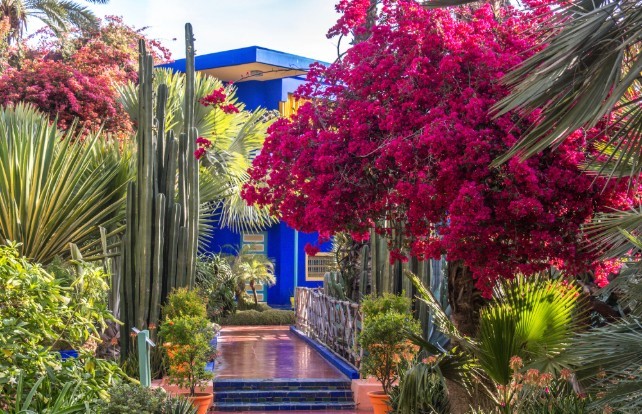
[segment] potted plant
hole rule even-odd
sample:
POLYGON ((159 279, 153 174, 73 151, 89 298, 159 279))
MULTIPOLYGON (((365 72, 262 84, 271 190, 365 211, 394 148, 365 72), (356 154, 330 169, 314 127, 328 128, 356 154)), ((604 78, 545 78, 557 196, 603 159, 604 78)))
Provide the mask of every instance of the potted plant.
POLYGON ((398 366, 402 361, 412 358, 418 349, 408 338, 404 332, 409 331, 416 333, 420 332, 419 322, 413 319, 411 313, 411 302, 409 298, 388 294, 378 297, 367 297, 362 304, 362 309, 364 318, 360 341, 364 354, 361 363, 361 371, 364 376, 374 376, 382 385, 383 391, 368 392, 375 414, 384 414, 390 411, 389 395, 393 384, 398 378, 398 366))
POLYGON ((213 393, 196 392, 197 388, 201 388, 206 381, 212 379, 213 374, 206 369, 206 364, 214 358, 215 352, 211 344, 216 332, 215 328, 206 315, 206 305, 202 297, 196 292, 185 289, 176 289, 168 298, 168 302, 164 309, 164 318, 160 328, 160 334, 163 341, 163 347, 167 355, 169 364, 168 376, 171 383, 190 390, 184 394, 194 405, 197 409, 198 414, 205 414, 213 402, 213 393))

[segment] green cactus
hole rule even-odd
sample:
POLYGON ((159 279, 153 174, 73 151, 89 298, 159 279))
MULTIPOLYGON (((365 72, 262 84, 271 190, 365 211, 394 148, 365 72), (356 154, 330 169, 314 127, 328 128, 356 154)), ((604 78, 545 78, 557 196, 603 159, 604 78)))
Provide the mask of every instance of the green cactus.
MULTIPOLYGON (((448 291, 445 259, 420 261, 413 257, 406 263, 397 263, 390 265, 389 259, 388 239, 372 230, 370 241, 369 251, 364 248, 361 255, 362 265, 362 287, 364 278, 371 276, 372 293, 379 295, 386 293, 400 294, 403 292, 412 299, 416 292, 410 280, 402 275, 410 272, 417 275, 425 286, 429 289, 448 316, 451 311, 448 301, 448 291), (367 271, 365 260, 370 255, 371 271, 367 271)), ((429 309, 423 303, 416 303, 416 316, 421 322, 425 339, 438 346, 444 346, 449 340, 438 331, 432 321, 429 309)), ((396 231, 393 235, 399 236, 400 232, 396 231)))
POLYGON ((360 257, 360 274, 359 285, 358 302, 360 302, 366 295, 370 294, 372 282, 371 278, 370 263, 371 259, 370 254, 370 246, 366 244, 361 248, 360 257))
POLYGON ((122 241, 121 269, 122 273, 121 306, 121 318, 124 323, 121 336, 121 356, 126 359, 130 350, 129 332, 132 328, 149 329, 154 339, 159 322, 161 305, 169 292, 176 287, 192 287, 194 283, 198 235, 198 215, 199 203, 198 176, 199 166, 195 156, 197 132, 194 126, 194 49, 192 29, 189 22, 186 26, 186 89, 184 105, 185 127, 177 140, 172 131, 166 132, 163 127, 165 123, 165 104, 168 94, 166 85, 159 85, 154 97, 152 86, 153 58, 147 52, 143 40, 139 44, 139 106, 137 140, 137 179, 129 184, 127 198, 126 231, 122 241))
POLYGON ((336 271, 333 271, 324 273, 324 290, 325 294, 340 300, 348 300, 346 293, 346 289, 345 282, 340 272, 336 271))

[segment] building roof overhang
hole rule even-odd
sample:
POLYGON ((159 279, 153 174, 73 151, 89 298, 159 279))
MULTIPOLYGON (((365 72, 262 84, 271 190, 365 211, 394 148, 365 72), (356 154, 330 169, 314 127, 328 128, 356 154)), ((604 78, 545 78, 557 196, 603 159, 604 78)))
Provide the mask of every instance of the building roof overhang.
MULTIPOLYGON (((304 76, 310 65, 316 62, 327 65, 327 63, 258 46, 253 46, 244 48, 212 53, 195 57, 195 67, 196 71, 202 72, 227 82, 240 82, 252 80, 263 81, 288 77, 304 76)), ((181 72, 185 72, 185 59, 180 59, 173 62, 158 66, 172 69, 181 72)))

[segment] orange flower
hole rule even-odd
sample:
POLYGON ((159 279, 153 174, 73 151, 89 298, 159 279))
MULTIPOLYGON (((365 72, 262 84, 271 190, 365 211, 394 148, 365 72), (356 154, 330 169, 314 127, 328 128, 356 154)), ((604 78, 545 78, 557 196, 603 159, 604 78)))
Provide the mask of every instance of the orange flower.
POLYGON ((535 369, 530 369, 526 372, 524 382, 530 385, 537 385, 539 381, 539 374, 540 376, 539 370, 535 369))
POLYGON ((570 380, 572 376, 572 372, 568 369, 562 369, 560 372, 560 378, 561 378, 566 381, 568 381, 570 380))
POLYGON ((518 356, 512 356, 509 363, 509 367, 514 371, 516 371, 522 368, 523 367, 523 363, 522 359, 518 356))

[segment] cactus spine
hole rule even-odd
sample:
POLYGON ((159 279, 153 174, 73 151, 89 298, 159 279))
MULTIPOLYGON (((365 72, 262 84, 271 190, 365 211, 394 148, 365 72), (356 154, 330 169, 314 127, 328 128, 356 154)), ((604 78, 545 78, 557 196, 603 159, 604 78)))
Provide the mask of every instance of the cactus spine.
POLYGON ((129 184, 127 199, 127 227, 122 242, 122 262, 121 317, 124 323, 121 339, 121 357, 126 358, 130 350, 129 335, 131 328, 150 329, 153 338, 160 319, 160 307, 168 293, 175 287, 192 287, 194 283, 198 234, 199 195, 198 186, 198 162, 195 157, 197 131, 194 127, 194 49, 192 29, 189 22, 186 26, 186 86, 184 106, 184 129, 177 140, 172 131, 165 133, 165 107, 168 93, 166 84, 158 86, 154 111, 154 96, 152 88, 153 58, 147 52, 143 40, 139 44, 139 87, 138 98, 139 106, 137 140, 137 179, 129 184))

